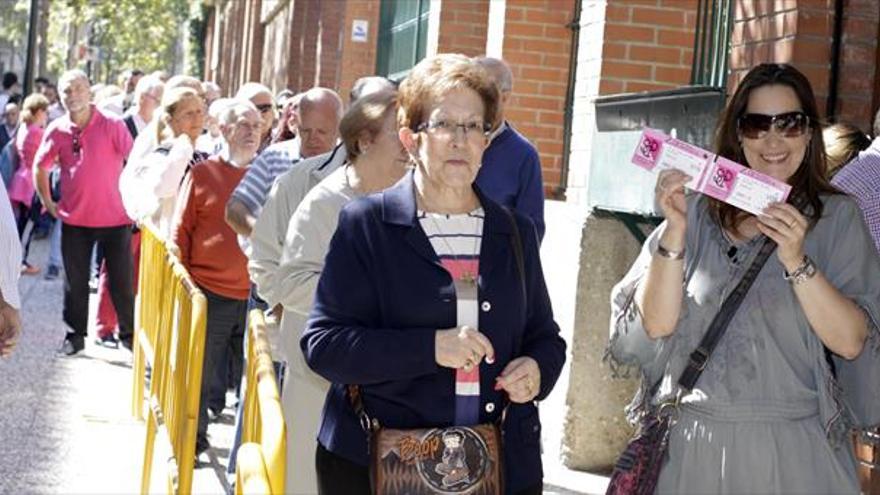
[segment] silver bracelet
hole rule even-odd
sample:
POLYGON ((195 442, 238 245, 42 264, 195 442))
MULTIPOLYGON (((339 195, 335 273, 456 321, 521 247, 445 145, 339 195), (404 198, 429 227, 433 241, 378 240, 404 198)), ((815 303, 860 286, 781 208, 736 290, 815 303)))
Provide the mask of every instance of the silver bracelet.
POLYGON ((790 274, 786 271, 784 271, 783 278, 793 285, 797 285, 813 277, 816 273, 817 269, 813 261, 809 257, 805 255, 800 265, 790 274))
POLYGON ((685 254, 685 250, 683 249, 679 251, 672 251, 667 249, 658 241, 657 246, 656 254, 662 257, 672 260, 679 260, 683 259, 685 254))

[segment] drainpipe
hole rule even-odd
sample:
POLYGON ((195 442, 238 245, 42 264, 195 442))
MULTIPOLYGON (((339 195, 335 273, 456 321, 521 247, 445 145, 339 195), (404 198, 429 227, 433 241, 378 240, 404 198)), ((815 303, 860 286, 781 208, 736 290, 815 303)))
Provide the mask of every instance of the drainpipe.
POLYGON ((574 95, 575 90, 580 28, 580 22, 582 7, 582 0, 575 0, 573 20, 566 26, 571 30, 571 46, 568 81, 564 110, 563 139, 563 149, 560 184, 555 188, 555 199, 564 200, 568 181, 573 113, 574 95))
POLYGON ((828 122, 834 122, 836 119, 836 108, 838 97, 838 92, 840 68, 840 62, 842 47, 843 17, 844 9, 844 0, 835 0, 834 11, 834 23, 832 43, 831 58, 829 89, 826 106, 826 114, 828 122))

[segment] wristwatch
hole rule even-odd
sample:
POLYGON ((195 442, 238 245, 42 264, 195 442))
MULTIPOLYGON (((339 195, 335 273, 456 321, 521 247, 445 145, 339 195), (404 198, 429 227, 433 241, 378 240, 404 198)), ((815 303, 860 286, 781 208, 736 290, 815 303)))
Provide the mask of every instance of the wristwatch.
POLYGON ((805 255, 800 265, 790 274, 786 271, 784 271, 783 278, 793 285, 799 284, 813 277, 816 273, 817 269, 813 261, 809 257, 805 255))

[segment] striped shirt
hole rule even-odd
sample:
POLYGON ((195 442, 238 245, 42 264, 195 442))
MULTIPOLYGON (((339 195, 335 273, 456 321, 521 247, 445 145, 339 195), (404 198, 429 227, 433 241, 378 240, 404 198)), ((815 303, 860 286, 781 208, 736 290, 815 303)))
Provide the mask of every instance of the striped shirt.
MULTIPOLYGON (((455 282, 457 301, 457 325, 478 329, 478 303, 476 282, 479 271, 479 261, 484 215, 481 207, 469 213, 457 215, 436 214, 419 211, 418 216, 421 225, 442 265, 450 274, 455 282)), ((455 425, 471 425, 479 423, 480 380, 479 365, 468 371, 456 369, 456 392, 455 425)))
POLYGON ((258 216, 267 199, 269 191, 277 178, 291 168, 301 160, 299 144, 299 138, 271 145, 259 155, 250 166, 248 171, 231 196, 244 204, 253 215, 258 216))
POLYGON ((860 207, 876 247, 880 252, 880 138, 875 138, 871 145, 845 166, 833 177, 832 184, 853 197, 860 207))

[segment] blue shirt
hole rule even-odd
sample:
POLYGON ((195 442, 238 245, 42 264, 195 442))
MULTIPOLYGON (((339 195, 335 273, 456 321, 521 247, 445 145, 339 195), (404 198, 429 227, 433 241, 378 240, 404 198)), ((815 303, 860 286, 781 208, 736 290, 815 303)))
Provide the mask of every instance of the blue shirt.
POLYGON ((270 190, 276 179, 302 159, 299 152, 298 140, 289 140, 270 146, 256 158, 239 184, 230 197, 241 201, 253 215, 258 216, 267 199, 270 190))
POLYGON ((544 214, 544 194, 540 160, 536 148, 523 136, 505 122, 505 128, 493 139, 483 155, 482 166, 475 181, 482 192, 495 201, 515 210, 532 220, 538 233, 539 243, 545 233, 544 214))

